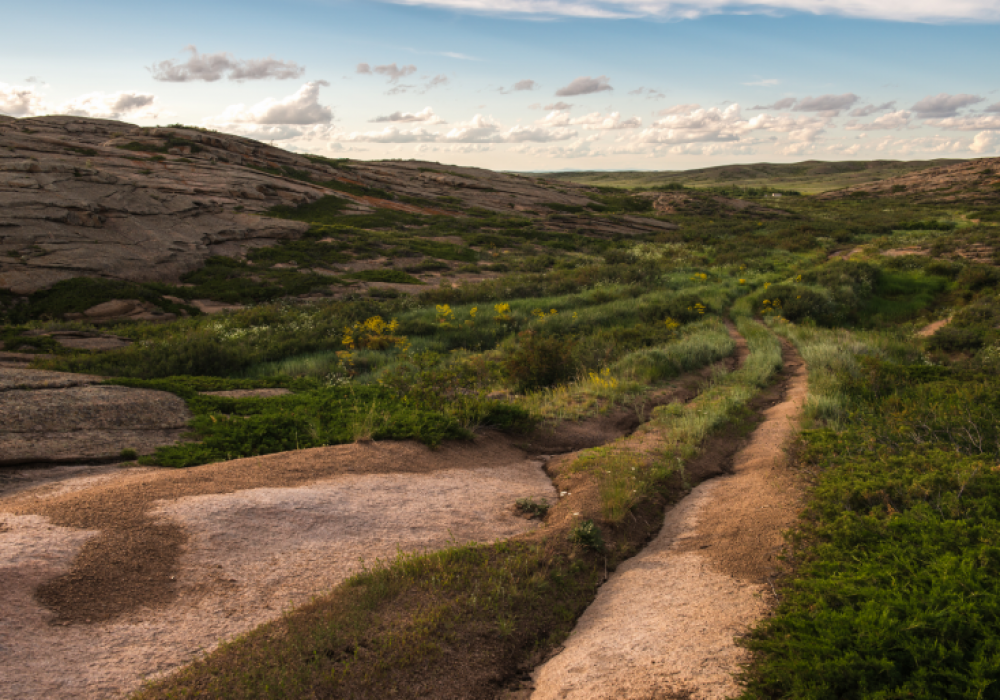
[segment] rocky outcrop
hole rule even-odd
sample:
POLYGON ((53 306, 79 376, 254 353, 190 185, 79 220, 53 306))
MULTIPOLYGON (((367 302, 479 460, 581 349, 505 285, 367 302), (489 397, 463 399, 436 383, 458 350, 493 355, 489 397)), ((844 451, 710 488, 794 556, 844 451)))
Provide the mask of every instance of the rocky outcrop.
POLYGON ((98 385, 102 377, 6 367, 0 368, 0 466, 31 464, 113 460, 120 457, 122 450, 131 449, 141 455, 152 453, 156 447, 173 444, 180 440, 191 415, 182 399, 170 393, 143 389, 98 385))
POLYGON ((143 128, 118 121, 58 116, 0 120, 0 288, 25 296, 67 278, 91 276, 138 281, 174 282, 213 255, 237 257, 251 249, 302 235, 308 224, 260 215, 279 205, 293 207, 331 196, 345 200, 344 214, 367 213, 381 207, 423 215, 460 215, 470 207, 534 219, 542 229, 605 237, 618 237, 677 228, 674 224, 650 218, 598 216, 591 211, 593 188, 532 177, 419 161, 363 162, 304 157, 245 138, 190 128, 143 128))
POLYGON ((239 250, 296 237, 308 229, 304 223, 253 215, 277 205, 298 205, 332 193, 323 187, 257 171, 254 167, 281 167, 281 160, 306 160, 235 136, 215 138, 188 129, 141 129, 121 122, 67 117, 46 117, 0 122, 0 287, 24 295, 70 277, 99 276, 138 281, 174 281, 182 274, 196 268, 220 247, 235 242, 239 250))

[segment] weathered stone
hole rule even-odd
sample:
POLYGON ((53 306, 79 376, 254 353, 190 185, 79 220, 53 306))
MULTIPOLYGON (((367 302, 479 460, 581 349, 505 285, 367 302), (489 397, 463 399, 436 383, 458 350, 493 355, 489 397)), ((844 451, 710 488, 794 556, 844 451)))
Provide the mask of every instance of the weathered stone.
POLYGON ((160 446, 172 444, 181 439, 191 415, 182 399, 167 392, 112 386, 95 386, 101 377, 0 367, 0 466, 36 463, 52 463, 116 459, 124 449, 134 449, 140 454, 148 454, 160 446))
POLYGON ((297 206, 329 195, 346 201, 345 213, 367 213, 378 207, 422 215, 461 215, 450 209, 455 198, 465 207, 533 218, 541 229, 612 238, 668 230, 676 225, 644 216, 610 217, 590 213, 592 188, 537 178, 420 161, 368 162, 333 162, 301 156, 242 137, 184 128, 142 128, 118 121, 58 116, 0 120, 0 288, 25 295, 72 277, 91 276, 138 281, 177 282, 180 276, 197 268, 211 255, 238 257, 255 248, 298 237, 309 228, 305 223, 259 215, 278 205, 297 206), (348 194, 323 185, 334 181, 391 193, 390 197, 348 194), (420 198, 426 205, 400 201, 404 197, 420 198))

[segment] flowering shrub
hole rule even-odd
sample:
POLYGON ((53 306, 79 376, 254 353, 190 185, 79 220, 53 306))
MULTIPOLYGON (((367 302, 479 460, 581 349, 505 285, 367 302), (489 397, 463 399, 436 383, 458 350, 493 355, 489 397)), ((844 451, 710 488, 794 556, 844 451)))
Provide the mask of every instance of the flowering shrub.
POLYGON ((496 322, 508 323, 513 320, 513 318, 509 303, 504 302, 493 305, 497 316, 493 317, 496 322))
POLYGON ((356 348, 375 350, 384 350, 394 346, 404 352, 409 346, 409 340, 405 336, 397 335, 399 324, 395 319, 387 322, 380 316, 374 316, 362 321, 358 321, 352 326, 345 326, 343 330, 342 343, 345 347, 352 350, 356 348))

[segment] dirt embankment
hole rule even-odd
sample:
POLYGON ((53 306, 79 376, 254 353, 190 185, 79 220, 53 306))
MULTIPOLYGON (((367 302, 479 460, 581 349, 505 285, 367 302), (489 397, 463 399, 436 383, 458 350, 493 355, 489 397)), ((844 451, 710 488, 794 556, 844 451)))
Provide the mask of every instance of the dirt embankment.
POLYGON ((805 366, 792 347, 785 345, 785 380, 757 401, 773 401, 749 441, 728 464, 723 460, 726 440, 717 443, 720 449, 705 451, 689 468, 693 481, 724 470, 726 475, 703 482, 667 514, 661 533, 642 553, 620 566, 579 621, 563 651, 535 671, 531 700, 632 700, 675 697, 712 699, 730 697, 740 691, 732 677, 747 656, 733 641, 768 612, 772 603, 770 580, 777 572, 777 557, 783 544, 782 532, 792 525, 800 508, 801 489, 789 469, 784 449, 795 433, 808 388, 805 366))

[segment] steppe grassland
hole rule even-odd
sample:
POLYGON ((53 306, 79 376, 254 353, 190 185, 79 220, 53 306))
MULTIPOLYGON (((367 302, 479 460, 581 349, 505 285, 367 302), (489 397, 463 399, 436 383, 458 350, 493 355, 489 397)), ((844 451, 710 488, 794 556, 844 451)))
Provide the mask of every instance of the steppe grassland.
MULTIPOLYGON (((299 697, 309 693, 403 692, 415 678, 454 676, 452 648, 464 648, 498 660, 473 667, 492 677, 515 678, 519 666, 559 643, 591 598, 603 572, 639 547, 647 533, 630 525, 683 494, 682 464, 720 424, 751 421, 742 406, 774 373, 778 348, 772 331, 790 338, 810 366, 810 393, 800 462, 817 476, 810 509, 795 542, 794 569, 781 590, 787 604, 747 642, 760 653, 748 674, 749 697, 936 696, 958 686, 972 695, 989 687, 998 565, 990 544, 1000 535, 1000 519, 993 513, 996 445, 997 286, 996 267, 959 255, 971 244, 998 247, 997 227, 969 224, 969 213, 959 206, 785 197, 773 205, 793 214, 736 213, 710 208, 669 217, 683 228, 636 241, 578 241, 582 255, 518 220, 484 216, 471 223, 435 222, 435 232, 458 230, 474 254, 508 267, 499 278, 454 287, 429 285, 418 297, 373 295, 309 304, 267 302, 229 315, 113 329, 139 342, 112 357, 84 353, 60 356, 51 367, 118 374, 119 381, 174 390, 192 405, 201 442, 183 452, 155 454, 152 461, 179 466, 368 437, 460 440, 479 424, 521 433, 540 421, 579 419, 619 405, 633 405, 663 382, 724 356, 733 348, 720 319, 733 317, 753 350, 743 370, 717 375, 688 406, 659 409, 647 426, 674 446, 651 456, 600 447, 583 456, 577 470, 599 486, 600 500, 570 531, 552 527, 547 538, 449 550, 385 563, 142 694, 146 697, 299 697), (199 397, 199 390, 286 385, 297 393, 275 400, 199 397), (378 317, 397 326, 382 335, 406 339, 364 347, 345 332, 378 317), (922 323, 951 315, 952 325, 926 341, 913 336, 922 323), (929 255, 888 257, 880 252, 912 244, 929 255), (958 612, 947 608, 968 589, 976 595, 958 612)), ((391 213, 354 225, 386 225, 337 254, 381 255, 413 230, 391 213)), ((328 212, 317 227, 347 225, 328 212)), ((648 216, 641 201, 620 208, 648 216)))

